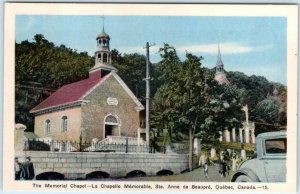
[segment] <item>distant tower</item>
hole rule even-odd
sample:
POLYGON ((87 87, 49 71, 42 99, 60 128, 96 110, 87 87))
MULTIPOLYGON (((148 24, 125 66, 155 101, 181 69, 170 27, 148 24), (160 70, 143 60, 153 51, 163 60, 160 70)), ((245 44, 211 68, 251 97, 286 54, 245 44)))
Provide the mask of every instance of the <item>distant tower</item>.
POLYGON ((224 73, 224 67, 221 57, 220 48, 218 44, 218 56, 216 66, 216 74, 220 73, 224 73))
POLYGON ((102 32, 98 35, 96 39, 97 43, 97 49, 95 53, 95 66, 89 71, 92 72, 97 70, 112 71, 117 71, 117 69, 111 65, 111 60, 110 41, 110 36, 104 32, 104 28, 103 26, 102 32))
POLYGON ((218 55, 217 62, 215 66, 215 77, 214 79, 220 84, 224 84, 228 85, 231 83, 227 80, 226 75, 224 71, 224 67, 221 57, 220 48, 218 44, 218 55))

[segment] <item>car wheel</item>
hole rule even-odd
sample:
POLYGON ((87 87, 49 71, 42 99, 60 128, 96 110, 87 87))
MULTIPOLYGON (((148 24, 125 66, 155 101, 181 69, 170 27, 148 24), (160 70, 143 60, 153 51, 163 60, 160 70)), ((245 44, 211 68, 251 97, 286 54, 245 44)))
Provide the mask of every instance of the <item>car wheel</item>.
POLYGON ((255 182, 252 180, 250 180, 252 179, 245 175, 241 175, 237 177, 235 181, 236 182, 255 182))

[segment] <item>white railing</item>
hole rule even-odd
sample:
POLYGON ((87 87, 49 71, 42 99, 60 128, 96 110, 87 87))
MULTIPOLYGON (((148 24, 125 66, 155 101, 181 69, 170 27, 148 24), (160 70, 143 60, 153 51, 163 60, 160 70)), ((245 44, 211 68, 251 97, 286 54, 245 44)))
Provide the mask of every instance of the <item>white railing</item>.
POLYGON ((141 138, 139 138, 139 139, 135 137, 119 136, 108 136, 107 135, 108 143, 113 144, 120 144, 137 145, 146 145, 146 141, 145 141, 141 138))
POLYGON ((71 142, 69 141, 64 141, 66 142, 60 141, 56 141, 51 138, 52 137, 47 137, 43 138, 37 138, 36 141, 42 142, 49 145, 50 147, 50 151, 68 152, 70 152, 78 150, 74 147, 73 146, 71 142))

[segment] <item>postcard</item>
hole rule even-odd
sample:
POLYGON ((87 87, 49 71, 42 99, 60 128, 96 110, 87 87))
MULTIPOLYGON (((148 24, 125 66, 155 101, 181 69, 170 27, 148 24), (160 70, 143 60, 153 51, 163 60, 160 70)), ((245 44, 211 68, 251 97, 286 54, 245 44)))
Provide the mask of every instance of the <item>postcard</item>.
POLYGON ((30 191, 158 192, 195 192, 200 193, 225 192, 235 193, 252 192, 257 193, 296 192, 297 146, 297 106, 298 5, 201 4, 67 3, 5 3, 4 78, 3 184, 5 190, 30 191))

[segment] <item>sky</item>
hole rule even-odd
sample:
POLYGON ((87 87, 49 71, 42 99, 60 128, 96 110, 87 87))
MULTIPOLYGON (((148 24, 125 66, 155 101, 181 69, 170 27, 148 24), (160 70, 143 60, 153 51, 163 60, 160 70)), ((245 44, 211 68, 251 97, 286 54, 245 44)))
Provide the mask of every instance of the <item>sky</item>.
POLYGON ((90 56, 94 56, 96 49, 96 38, 98 34, 102 32, 103 25, 105 28, 105 32, 111 36, 110 49, 116 49, 122 53, 135 53, 146 54, 145 45, 147 41, 155 46, 150 47, 150 62, 157 62, 160 60, 159 49, 165 43, 175 47, 180 59, 184 60, 186 51, 204 58, 202 62, 204 67, 212 68, 216 65, 219 44, 225 71, 239 71, 249 75, 265 76, 269 81, 278 82, 286 85, 286 63, 287 25, 285 17, 222 17, 212 16, 208 17, 200 16, 104 16, 65 16, 43 15, 16 15, 16 43, 26 40, 33 42, 34 34, 43 34, 46 39, 58 46, 62 44, 79 52, 87 51, 90 56))

